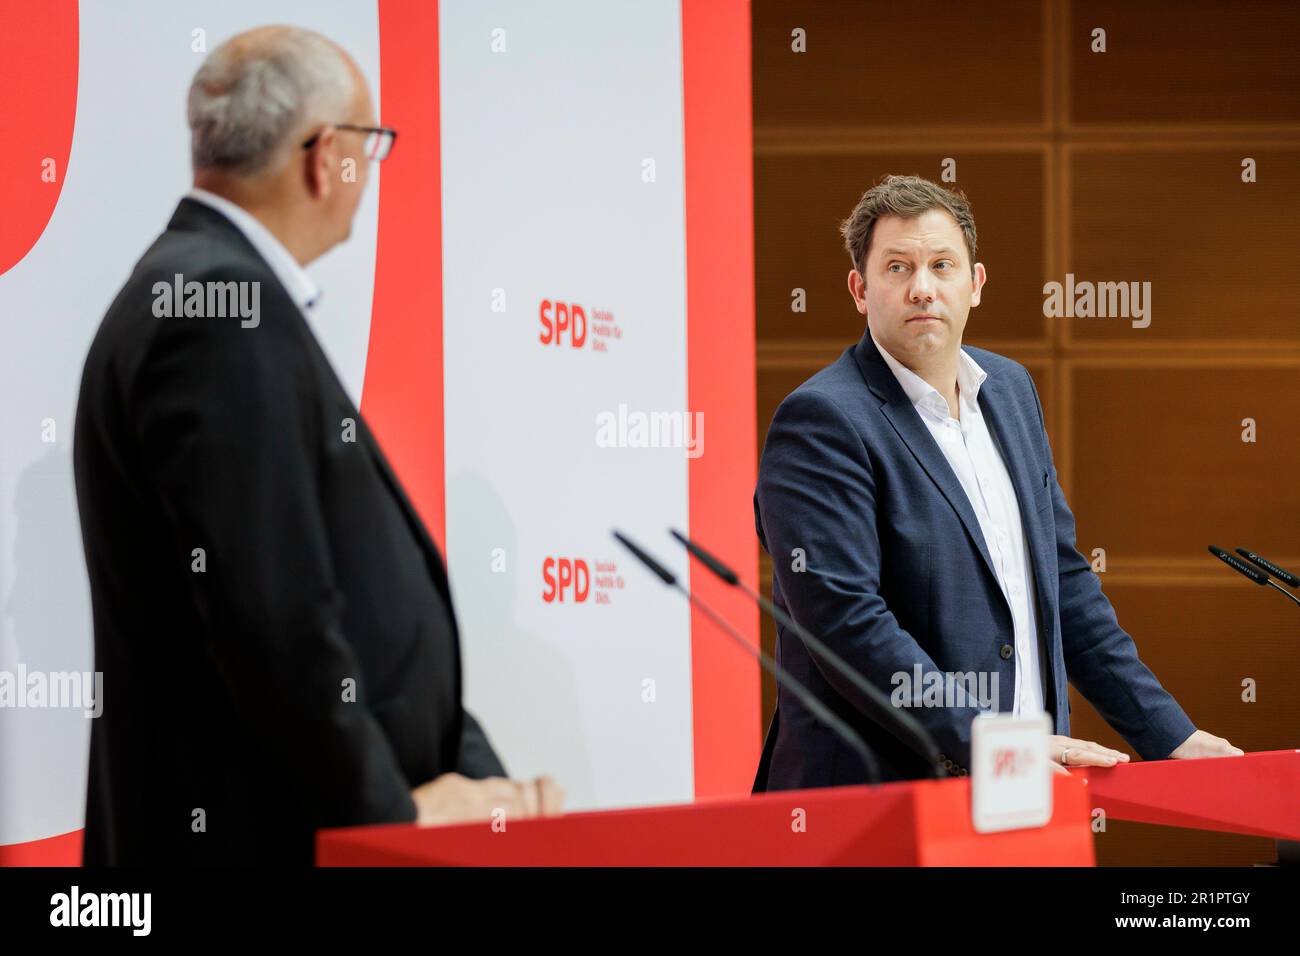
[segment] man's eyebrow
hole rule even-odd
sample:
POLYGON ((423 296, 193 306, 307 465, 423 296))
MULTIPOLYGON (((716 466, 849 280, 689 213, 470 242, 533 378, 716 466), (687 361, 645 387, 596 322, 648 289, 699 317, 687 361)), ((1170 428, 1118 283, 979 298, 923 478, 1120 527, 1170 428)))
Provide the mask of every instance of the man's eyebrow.
MULTIPOLYGON (((893 247, 884 249, 882 255, 886 256, 893 255, 909 256, 912 251, 893 247)), ((947 246, 943 246, 931 251, 933 255, 956 255, 955 250, 947 246)))

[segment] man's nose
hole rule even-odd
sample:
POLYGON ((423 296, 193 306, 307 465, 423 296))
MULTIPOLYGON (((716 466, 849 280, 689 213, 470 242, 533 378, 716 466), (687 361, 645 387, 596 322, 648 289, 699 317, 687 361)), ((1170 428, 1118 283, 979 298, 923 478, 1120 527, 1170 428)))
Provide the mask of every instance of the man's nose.
POLYGON ((935 289, 934 280, 928 269, 921 269, 915 272, 909 291, 911 301, 933 301, 935 289))

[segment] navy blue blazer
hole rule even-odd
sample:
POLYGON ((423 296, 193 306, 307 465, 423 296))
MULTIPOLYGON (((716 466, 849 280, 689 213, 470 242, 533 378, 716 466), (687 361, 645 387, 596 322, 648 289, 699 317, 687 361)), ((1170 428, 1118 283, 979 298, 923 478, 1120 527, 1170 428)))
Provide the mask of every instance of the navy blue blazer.
MULTIPOLYGON (((759 539, 773 559, 773 600, 887 694, 895 692, 894 675, 938 672, 998 674, 998 709, 1009 712, 1013 706, 1015 667, 1011 610, 997 582, 977 517, 945 456, 866 332, 859 343, 787 396, 774 415, 761 460, 754 502, 759 539)), ((1141 660, 1131 636, 1122 629, 1089 563, 1076 548, 1075 521, 1059 486, 1036 388, 1023 365, 984 349, 963 347, 987 373, 977 399, 1010 474, 1019 505, 1035 581, 1045 707, 1058 734, 1069 734, 1068 679, 1144 759, 1165 758, 1197 728, 1141 660)), ((863 762, 785 690, 780 691, 755 782, 755 791, 865 783, 863 762)), ((884 780, 912 779, 928 774, 922 762, 862 714, 854 687, 812 658, 798 637, 778 629, 777 657, 781 664, 862 735, 879 757, 884 780)), ((911 712, 935 737, 947 763, 958 774, 969 765, 971 724, 981 707, 958 700, 947 706, 911 707, 911 712)))

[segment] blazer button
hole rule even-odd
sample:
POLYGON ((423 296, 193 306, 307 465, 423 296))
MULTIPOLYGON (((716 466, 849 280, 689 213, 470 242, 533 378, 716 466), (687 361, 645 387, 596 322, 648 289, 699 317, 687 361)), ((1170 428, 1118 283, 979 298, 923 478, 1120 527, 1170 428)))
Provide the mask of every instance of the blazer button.
POLYGON ((1000 655, 1003 660, 1008 660, 1013 656, 1014 652, 1013 646, 1010 644, 1003 644, 1000 650, 1000 655))

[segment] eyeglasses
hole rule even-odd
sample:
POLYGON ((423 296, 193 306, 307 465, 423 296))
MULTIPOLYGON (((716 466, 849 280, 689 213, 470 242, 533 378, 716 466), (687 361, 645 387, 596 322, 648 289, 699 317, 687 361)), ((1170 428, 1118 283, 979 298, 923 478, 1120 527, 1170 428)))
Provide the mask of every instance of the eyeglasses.
MULTIPOLYGON (((367 134, 363 144, 363 153, 369 159, 376 161, 383 161, 391 152, 398 132, 394 129, 381 127, 369 127, 346 124, 331 124, 334 129, 361 132, 367 134)), ((302 149, 310 149, 318 140, 322 131, 319 131, 302 144, 302 149)))

